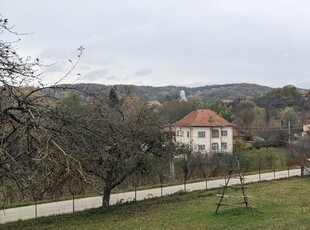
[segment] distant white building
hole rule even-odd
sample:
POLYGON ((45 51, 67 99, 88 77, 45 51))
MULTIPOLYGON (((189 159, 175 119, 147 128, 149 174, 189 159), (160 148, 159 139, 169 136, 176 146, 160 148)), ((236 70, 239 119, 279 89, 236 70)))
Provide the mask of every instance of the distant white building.
POLYGON ((181 90, 180 93, 180 99, 178 100, 183 101, 187 102, 189 100, 187 98, 184 90, 181 90))
POLYGON ((223 118, 218 115, 213 111, 204 109, 191 112, 183 118, 175 123, 176 141, 177 143, 182 144, 189 145, 194 151, 206 153, 224 152, 231 153, 233 152, 233 127, 236 126, 232 123, 227 121, 223 118))

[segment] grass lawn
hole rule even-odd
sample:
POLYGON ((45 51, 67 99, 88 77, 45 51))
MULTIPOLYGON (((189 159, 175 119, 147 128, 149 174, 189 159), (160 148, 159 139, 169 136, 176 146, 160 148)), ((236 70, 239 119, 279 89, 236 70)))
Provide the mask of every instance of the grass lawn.
MULTIPOLYGON (((126 229, 235 229, 310 229, 310 177, 298 178, 294 178, 249 184, 246 189, 247 195, 252 196, 251 203, 260 210, 234 207, 221 207, 218 214, 214 213, 216 207, 214 204, 220 199, 215 195, 221 192, 221 189, 217 189, 204 191, 197 191, 189 193, 181 193, 165 197, 152 199, 99 209, 95 209, 78 213, 42 218, 34 220, 21 221, 0 225, 0 229, 92 229, 115 229, 119 230, 126 229)), ((237 202, 241 199, 224 198, 225 203, 237 202)), ((241 195, 240 191, 229 191, 233 195, 241 195)))

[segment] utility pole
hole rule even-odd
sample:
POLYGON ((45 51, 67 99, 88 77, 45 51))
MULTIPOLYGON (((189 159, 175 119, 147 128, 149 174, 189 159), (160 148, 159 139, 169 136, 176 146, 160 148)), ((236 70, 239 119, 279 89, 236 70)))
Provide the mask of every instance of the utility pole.
POLYGON ((173 159, 171 162, 170 160, 170 182, 175 182, 175 167, 173 159))
POLYGON ((290 122, 291 121, 288 121, 288 130, 289 142, 290 144, 290 138, 291 140, 290 136, 291 137, 290 122))

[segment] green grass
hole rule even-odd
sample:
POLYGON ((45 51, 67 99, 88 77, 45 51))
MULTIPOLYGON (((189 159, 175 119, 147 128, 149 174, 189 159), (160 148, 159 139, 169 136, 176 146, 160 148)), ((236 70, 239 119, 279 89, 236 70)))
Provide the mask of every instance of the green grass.
MULTIPOLYGON (((216 196, 221 190, 217 189, 205 191, 199 191, 188 193, 180 193, 165 197, 152 199, 139 202, 134 202, 106 208, 96 209, 69 215, 65 215, 42 218, 34 220, 20 221, 4 225, 0 225, 0 229, 119 229, 218 229, 310 229, 310 177, 303 178, 294 178, 265 182, 255 183, 247 185, 246 194, 253 196, 251 203, 261 211, 254 209, 230 207, 221 207, 218 214, 215 214, 215 203, 219 200, 216 196)), ((233 194, 238 195, 241 191, 229 191, 233 194)), ((224 198, 225 202, 230 201, 230 198, 224 198)))

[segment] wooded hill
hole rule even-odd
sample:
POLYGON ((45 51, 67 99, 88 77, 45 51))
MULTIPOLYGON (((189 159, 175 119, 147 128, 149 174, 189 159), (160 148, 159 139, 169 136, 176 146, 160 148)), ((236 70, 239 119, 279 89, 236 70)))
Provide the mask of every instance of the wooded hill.
MULTIPOLYGON (((158 87, 148 86, 124 85, 116 85, 118 91, 123 94, 127 94, 130 93, 136 95, 143 100, 156 100, 163 101, 171 99, 175 99, 179 98, 180 91, 183 90, 185 91, 187 97, 193 97, 197 96, 204 100, 215 98, 234 100, 239 98, 245 98, 249 96, 254 97, 259 97, 264 95, 272 90, 272 87, 263 86, 255 84, 241 83, 236 84, 210 85, 199 87, 189 88, 191 87, 171 86, 158 87)), ((107 95, 113 86, 109 85, 97 84, 89 83, 81 84, 70 85, 70 86, 78 89, 92 93, 96 93, 101 92, 107 95)), ((62 86, 68 86, 67 84, 62 86)))

